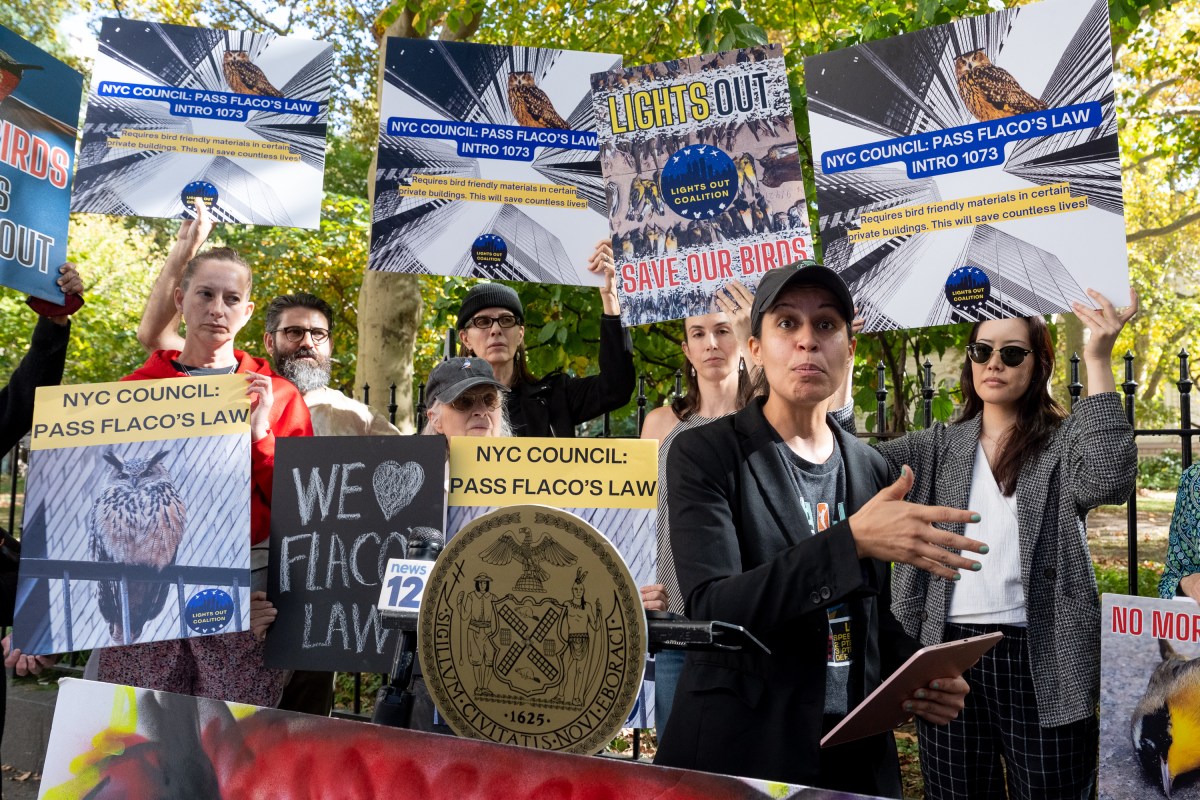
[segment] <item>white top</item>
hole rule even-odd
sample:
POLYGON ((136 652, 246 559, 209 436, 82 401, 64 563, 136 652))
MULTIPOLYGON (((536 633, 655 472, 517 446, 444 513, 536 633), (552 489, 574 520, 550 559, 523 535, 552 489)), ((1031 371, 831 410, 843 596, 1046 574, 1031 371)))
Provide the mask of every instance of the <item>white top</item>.
POLYGON ((988 544, 988 554, 963 553, 983 564, 980 571, 960 570, 962 578, 954 583, 947 622, 958 624, 989 624, 1026 625, 1026 614, 1022 584, 1016 496, 1006 497, 1002 494, 980 444, 976 449, 968 508, 981 515, 981 522, 966 524, 965 536, 988 544))

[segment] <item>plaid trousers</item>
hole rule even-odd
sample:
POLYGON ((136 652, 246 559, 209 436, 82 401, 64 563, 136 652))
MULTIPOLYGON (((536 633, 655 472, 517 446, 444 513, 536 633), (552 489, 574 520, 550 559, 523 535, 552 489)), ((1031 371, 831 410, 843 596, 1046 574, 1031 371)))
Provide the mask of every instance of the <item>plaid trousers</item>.
POLYGON ((918 719, 920 759, 927 800, 1056 800, 1089 800, 1096 784, 1098 745, 1098 720, 1096 716, 1058 727, 1040 727, 1024 627, 1001 625, 957 625, 946 623, 945 642, 1000 630, 1006 637, 963 675, 970 687, 962 714, 948 725, 933 725, 918 719))

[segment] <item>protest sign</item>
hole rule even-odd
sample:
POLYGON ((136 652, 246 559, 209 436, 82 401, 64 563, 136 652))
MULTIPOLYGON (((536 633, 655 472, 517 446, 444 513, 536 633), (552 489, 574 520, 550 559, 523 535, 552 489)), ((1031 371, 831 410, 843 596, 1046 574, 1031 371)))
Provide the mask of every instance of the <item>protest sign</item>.
POLYGON ((444 542, 446 441, 442 436, 289 438, 277 441, 271 524, 268 596, 279 612, 267 636, 266 662, 275 667, 330 671, 389 672, 398 635, 382 627, 377 605, 389 560, 407 558, 411 545, 431 541, 444 542))
MULTIPOLYGON (((629 439, 494 438, 454 437, 450 439, 450 489, 447 518, 448 539, 474 520, 499 508, 532 503, 562 509, 582 518, 606 536, 624 560, 637 587, 656 583, 658 443, 653 440, 629 439)), ((629 723, 641 728, 653 726, 653 683, 646 680, 629 723)))
POLYGON ((629 326, 714 312, 713 295, 734 279, 754 289, 763 272, 813 255, 784 57, 779 45, 753 47, 593 75, 593 100, 596 110, 623 322, 629 326))
POLYGON ((250 451, 249 400, 243 375, 46 387, 37 389, 22 534, 22 548, 13 638, 14 646, 28 653, 41 654, 242 631, 248 629, 250 580, 250 451))
POLYGON ((0 25, 0 284, 60 305, 65 297, 57 286, 58 268, 66 260, 69 205, 82 75, 0 25))
POLYGON ((1187 721, 1200 718, 1200 608, 1191 597, 1165 599, 1103 594, 1101 624, 1099 797, 1103 800, 1139 800, 1155 796, 1187 798, 1200 796, 1200 786, 1196 784, 1200 762, 1196 755, 1195 728, 1187 721))
POLYGON ((333 49, 331 44, 270 33, 215 30, 110 18, 103 20, 86 113, 73 211, 168 218, 189 217, 196 198, 205 203, 216 221, 308 228, 319 226, 333 49))
POLYGON ((1070 312, 1073 300, 1093 307, 1084 290, 1094 288, 1118 305, 1125 304, 1129 289, 1107 4, 1098 0, 1047 0, 807 58, 805 67, 824 258, 849 284, 867 331, 946 324, 983 319, 1070 312))
POLYGON ((599 758, 462 738, 453 740, 434 734, 98 682, 68 678, 61 681, 40 784, 43 798, 162 796, 161 786, 181 787, 178 797, 268 797, 285 800, 325 797, 383 798, 470 797, 540 798, 604 796, 634 798, 679 796, 703 800, 851 800, 846 793, 636 763, 628 758, 599 758))
POLYGON ((590 99, 590 74, 620 64, 617 55, 482 44, 387 38, 369 268, 375 270, 598 286, 602 280, 586 270, 596 242, 607 238, 606 205, 599 168, 595 118, 590 99))

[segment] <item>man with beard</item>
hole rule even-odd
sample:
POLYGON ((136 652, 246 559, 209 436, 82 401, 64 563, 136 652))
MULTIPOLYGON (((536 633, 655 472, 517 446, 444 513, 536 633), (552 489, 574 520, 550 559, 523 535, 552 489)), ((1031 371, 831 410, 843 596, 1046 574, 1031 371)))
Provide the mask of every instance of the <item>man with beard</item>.
MULTIPOLYGON (((298 293, 276 297, 268 306, 263 345, 272 359, 275 370, 297 387, 310 411, 315 435, 378 435, 399 434, 398 430, 370 408, 328 387, 331 369, 333 312, 328 304, 312 294, 298 293)), ((137 332, 137 339, 149 353, 159 349, 177 349, 183 344, 179 332, 181 318, 174 304, 173 294, 186 265, 202 247, 212 230, 213 222, 204 203, 197 199, 194 219, 183 220, 176 240, 154 285, 137 332)))
MULTIPOLYGON (((264 337, 264 345, 277 372, 295 385, 308 407, 316 436, 355 436, 400 434, 397 429, 371 408, 330 387, 333 313, 332 308, 322 299, 312 294, 300 292, 275 297, 267 307, 264 337)), ((305 712, 328 716, 333 706, 333 678, 332 673, 298 670, 291 675, 279 705, 281 709, 305 712)))
POLYGON ((326 302, 312 294, 301 292, 275 297, 267 307, 264 337, 264 346, 271 357, 275 370, 294 384, 303 397, 312 417, 315 435, 384 435, 399 434, 398 430, 374 410, 330 387, 333 311, 326 302))

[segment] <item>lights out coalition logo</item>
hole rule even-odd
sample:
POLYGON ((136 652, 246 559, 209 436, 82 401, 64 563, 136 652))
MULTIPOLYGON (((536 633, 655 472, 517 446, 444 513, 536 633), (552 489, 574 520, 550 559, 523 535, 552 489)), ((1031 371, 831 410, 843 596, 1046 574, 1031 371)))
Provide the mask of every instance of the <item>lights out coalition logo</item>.
POLYGON ((507 259, 508 251, 507 242, 500 236, 493 233, 485 233, 476 238, 471 247, 471 257, 475 264, 482 267, 495 267, 503 265, 507 259))
POLYGON ((198 198, 210 210, 218 203, 219 193, 217 187, 211 183, 204 181, 194 181, 187 184, 181 192, 180 199, 185 209, 194 210, 195 202, 198 198))
POLYGON ((737 189, 737 171, 733 160, 719 148, 705 145, 695 145, 681 149, 672 155, 669 162, 662 170, 660 185, 665 201, 670 208, 681 216, 691 219, 711 219, 724 211, 732 201, 737 189))
POLYGON ((944 290, 947 301, 955 308, 966 310, 973 310, 981 307, 990 299, 991 291, 990 280, 985 272, 977 267, 971 266, 964 266, 953 270, 946 280, 944 290))
POLYGON ((209 588, 196 593, 187 601, 185 617, 188 626, 198 634, 205 635, 218 633, 228 626, 233 617, 234 605, 232 597, 221 589, 209 588))

